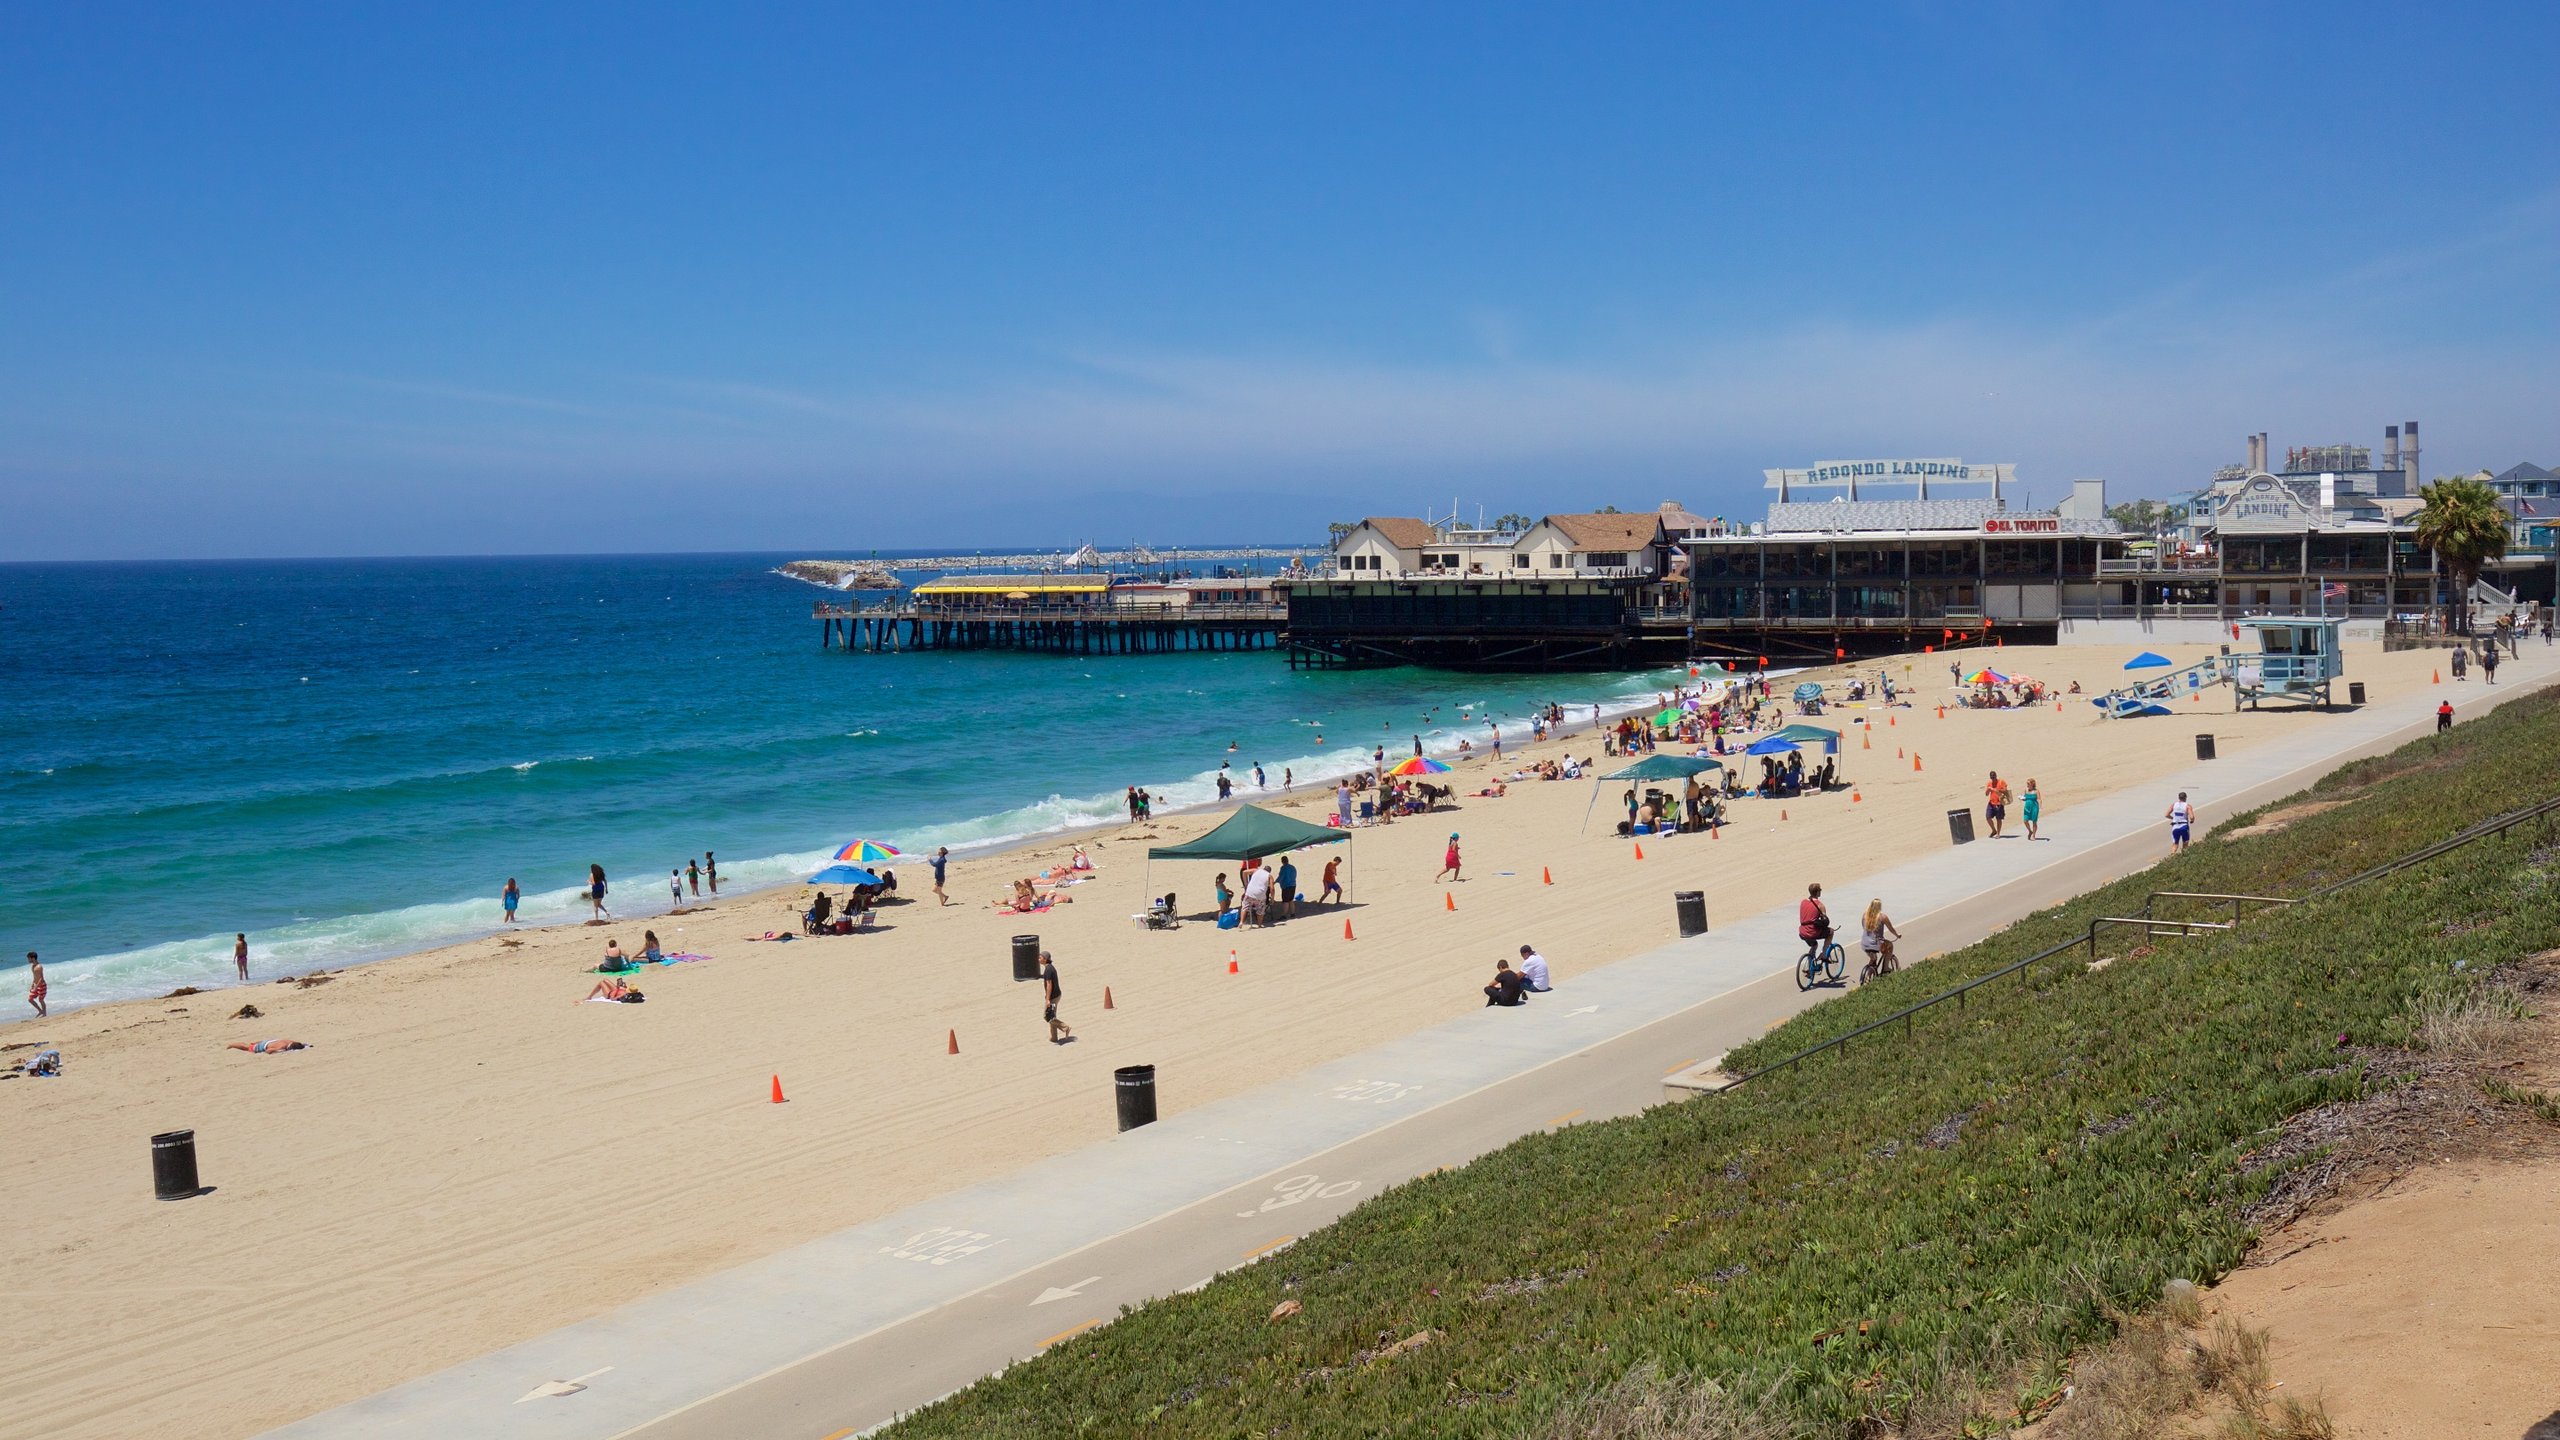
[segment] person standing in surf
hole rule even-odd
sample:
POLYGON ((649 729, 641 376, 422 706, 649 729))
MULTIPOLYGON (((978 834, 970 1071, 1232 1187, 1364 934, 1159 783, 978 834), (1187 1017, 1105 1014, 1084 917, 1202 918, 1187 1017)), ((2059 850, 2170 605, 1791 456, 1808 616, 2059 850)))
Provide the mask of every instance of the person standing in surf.
POLYGON ((606 873, 600 864, 591 864, 590 871, 589 893, 591 904, 591 919, 604 920, 612 918, 604 903, 608 888, 606 873))
POLYGON ((520 900, 520 892, 517 881, 514 877, 510 877, 502 891, 502 902, 505 923, 512 925, 517 923, 517 912, 520 900))
POLYGON ((705 875, 714 897, 718 894, 719 882, 714 853, 706 849, 704 856, 705 875))
POLYGON ((249 954, 245 933, 236 933, 234 955, 237 978, 240 982, 246 983, 249 978, 248 964, 249 954))
POLYGON ((48 987, 38 953, 30 950, 26 955, 27 967, 30 977, 27 1001, 38 1017, 44 1017, 48 1014, 47 999, 48 987))

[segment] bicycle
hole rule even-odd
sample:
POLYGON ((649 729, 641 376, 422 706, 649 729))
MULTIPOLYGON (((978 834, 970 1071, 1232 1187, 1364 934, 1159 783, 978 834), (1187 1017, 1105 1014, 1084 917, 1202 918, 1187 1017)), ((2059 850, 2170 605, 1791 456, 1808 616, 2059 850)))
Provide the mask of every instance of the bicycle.
POLYGON ((1807 949, 1795 966, 1796 981, 1800 990, 1808 990, 1818 984, 1838 983, 1845 973, 1845 953, 1835 937, 1821 937, 1807 942, 1807 949))

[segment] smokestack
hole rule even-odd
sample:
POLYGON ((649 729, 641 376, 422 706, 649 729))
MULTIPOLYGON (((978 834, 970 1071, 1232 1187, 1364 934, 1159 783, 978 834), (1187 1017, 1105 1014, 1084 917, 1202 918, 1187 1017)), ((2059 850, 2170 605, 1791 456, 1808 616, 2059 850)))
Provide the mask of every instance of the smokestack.
POLYGON ((2403 461, 2404 495, 2416 495, 2423 484, 2419 450, 2418 423, 2414 419, 2403 422, 2403 461))
POLYGON ((2247 467, 2252 473, 2265 470, 2264 438, 2262 434, 2253 433, 2247 437, 2247 467))
POLYGON ((2387 472, 2399 470, 2400 466, 2400 426, 2393 424, 2385 427, 2384 459, 2380 470, 2387 472))

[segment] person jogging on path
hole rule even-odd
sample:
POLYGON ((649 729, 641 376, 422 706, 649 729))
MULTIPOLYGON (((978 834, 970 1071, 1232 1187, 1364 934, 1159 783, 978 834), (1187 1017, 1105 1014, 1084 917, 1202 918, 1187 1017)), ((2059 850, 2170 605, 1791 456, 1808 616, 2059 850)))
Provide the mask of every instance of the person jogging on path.
POLYGON ((939 904, 945 906, 949 904, 944 888, 948 859, 947 847, 939 847, 928 862, 933 876, 932 887, 939 904))
POLYGON ((1050 952, 1043 950, 1040 954, 1040 973, 1045 1000, 1044 1019, 1049 1026, 1053 1045, 1073 1041, 1072 1028, 1059 1018, 1058 1008, 1062 993, 1059 977, 1050 952))
POLYGON ((2165 813, 2165 817, 2171 822, 2171 837, 2173 845, 2173 853, 2183 853, 2190 843, 2194 813, 2186 792, 2179 792, 2177 798, 2165 813))
POLYGON ((2441 701, 2436 713, 2438 734, 2449 731, 2454 721, 2454 709, 2449 700, 2441 701))
POLYGON ((1461 879, 1461 854, 1458 834, 1454 831, 1450 836, 1444 856, 1444 864, 1434 881, 1442 878, 1461 879))

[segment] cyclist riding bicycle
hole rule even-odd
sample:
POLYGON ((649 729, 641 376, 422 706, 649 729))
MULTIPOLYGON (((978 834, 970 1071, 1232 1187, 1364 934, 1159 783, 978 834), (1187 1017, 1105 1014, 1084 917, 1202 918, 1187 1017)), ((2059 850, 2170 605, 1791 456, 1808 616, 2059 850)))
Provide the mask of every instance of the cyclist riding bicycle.
POLYGON ((1821 899, 1822 887, 1818 882, 1808 886, 1808 894, 1799 907, 1799 936, 1807 945, 1806 958, 1811 959, 1833 935, 1833 927, 1826 907, 1821 899))

